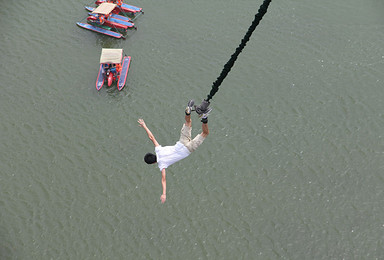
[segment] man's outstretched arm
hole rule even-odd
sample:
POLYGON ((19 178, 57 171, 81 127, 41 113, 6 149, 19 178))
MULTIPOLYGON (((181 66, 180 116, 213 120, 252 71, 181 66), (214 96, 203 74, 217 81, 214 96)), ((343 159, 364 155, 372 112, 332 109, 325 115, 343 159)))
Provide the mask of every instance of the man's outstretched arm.
POLYGON ((162 169, 161 174, 162 172, 162 177, 161 181, 163 190, 163 192, 160 198, 162 203, 164 203, 166 200, 166 170, 164 169, 162 169))
POLYGON ((148 128, 145 123, 143 119, 138 119, 138 122, 140 126, 144 128, 148 135, 148 137, 153 143, 155 147, 159 146, 159 144, 152 133, 148 128))

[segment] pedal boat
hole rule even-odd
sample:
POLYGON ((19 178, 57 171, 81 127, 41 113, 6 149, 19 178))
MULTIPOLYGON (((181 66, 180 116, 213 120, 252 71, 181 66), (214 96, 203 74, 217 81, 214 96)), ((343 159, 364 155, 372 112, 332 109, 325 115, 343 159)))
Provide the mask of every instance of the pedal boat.
POLYGON ((117 87, 120 92, 125 86, 131 59, 131 57, 126 55, 123 56, 123 49, 117 49, 103 48, 101 53, 100 60, 100 65, 98 74, 96 82, 96 89, 100 90, 103 86, 106 81, 109 88, 113 82, 117 82, 117 87))
POLYGON ((100 27, 105 26, 111 28, 111 29, 122 30, 126 31, 129 27, 130 28, 134 27, 134 23, 130 22, 116 18, 112 16, 112 12, 115 8, 118 5, 111 3, 102 3, 96 8, 91 12, 87 18, 88 23, 100 27))

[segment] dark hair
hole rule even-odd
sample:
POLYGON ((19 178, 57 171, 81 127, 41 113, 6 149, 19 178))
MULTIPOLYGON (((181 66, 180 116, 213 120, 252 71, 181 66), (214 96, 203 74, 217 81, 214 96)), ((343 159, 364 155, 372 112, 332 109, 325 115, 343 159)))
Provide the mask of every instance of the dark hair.
POLYGON ((151 153, 147 153, 144 157, 144 161, 148 164, 152 164, 157 162, 157 159, 155 154, 151 153))

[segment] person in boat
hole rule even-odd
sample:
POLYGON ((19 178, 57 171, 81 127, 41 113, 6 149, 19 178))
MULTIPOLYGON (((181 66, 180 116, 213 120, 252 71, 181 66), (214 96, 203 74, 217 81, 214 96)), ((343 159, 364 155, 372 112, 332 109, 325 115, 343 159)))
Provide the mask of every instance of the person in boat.
POLYGON ((194 101, 190 100, 185 110, 185 122, 182 127, 179 141, 173 146, 166 146, 164 147, 159 144, 152 133, 146 125, 143 119, 139 119, 138 122, 140 127, 144 128, 149 138, 153 143, 155 147, 155 154, 151 153, 147 153, 144 157, 144 161, 148 164, 153 164, 157 163, 162 175, 161 183, 163 192, 160 198, 162 204, 166 201, 166 168, 175 163, 187 157, 201 145, 209 133, 208 124, 208 116, 212 109, 207 106, 205 109, 195 109, 201 119, 202 125, 202 132, 193 139, 191 139, 192 122, 191 117, 191 113, 193 110, 194 101))
POLYGON ((116 70, 117 74, 121 74, 120 73, 122 69, 121 64, 116 64, 116 70))
POLYGON ((99 17, 99 24, 102 24, 100 25, 104 24, 104 23, 106 19, 105 15, 99 14, 98 19, 99 17))
POLYGON ((113 3, 119 5, 117 6, 121 6, 123 2, 122 0, 109 0, 108 3, 113 3))
POLYGON ((110 70, 112 73, 116 74, 116 64, 112 64, 110 70))

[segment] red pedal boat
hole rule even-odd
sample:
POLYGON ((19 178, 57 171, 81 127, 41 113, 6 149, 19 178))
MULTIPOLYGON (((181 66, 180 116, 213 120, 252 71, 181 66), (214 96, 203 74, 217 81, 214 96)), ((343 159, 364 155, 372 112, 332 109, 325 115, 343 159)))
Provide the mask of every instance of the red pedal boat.
POLYGON ((130 64, 131 58, 130 56, 123 56, 123 49, 115 49, 103 48, 101 54, 100 61, 100 65, 98 75, 96 82, 96 89, 100 90, 104 84, 105 81, 107 81, 108 86, 111 86, 113 82, 117 81, 117 87, 119 91, 122 90, 126 83, 126 81, 130 64))
POLYGON ((100 5, 90 13, 91 14, 87 17, 87 21, 91 24, 97 26, 106 26, 115 29, 127 30, 129 28, 134 27, 134 24, 130 22, 122 20, 116 18, 111 15, 113 10, 115 9, 117 5, 112 3, 103 3, 100 5))

